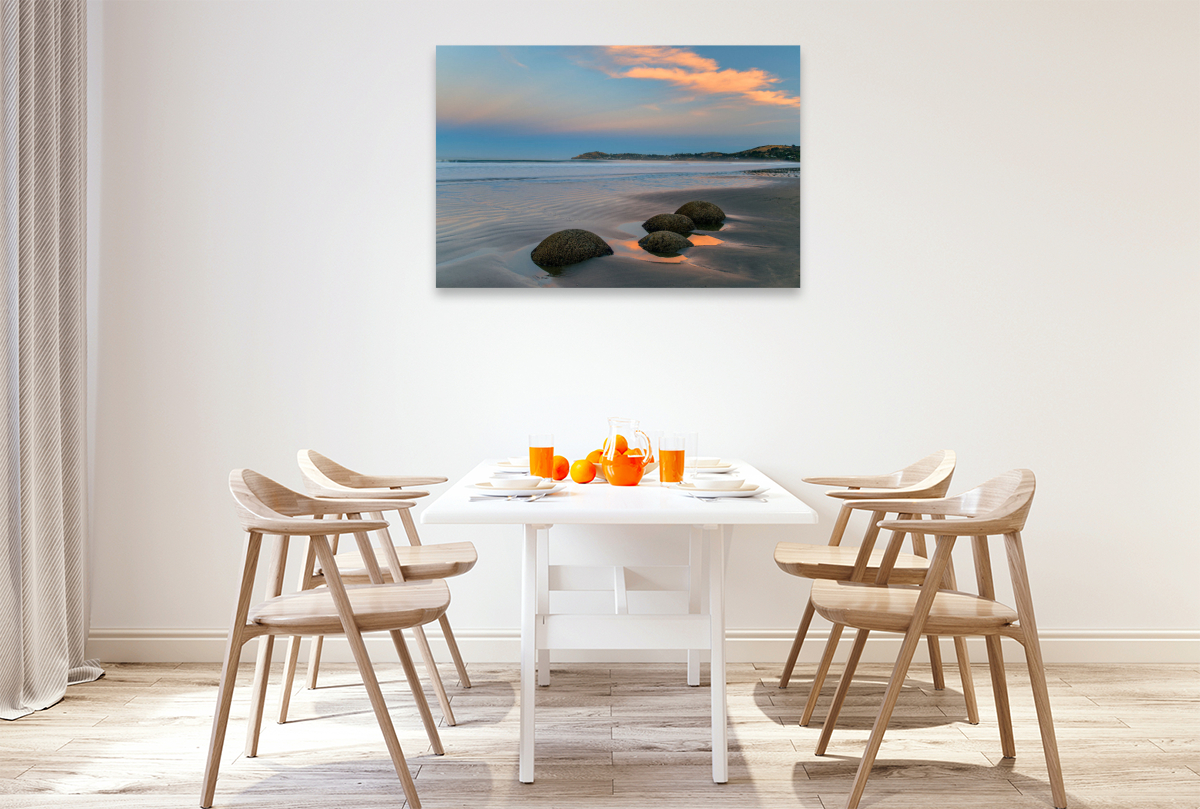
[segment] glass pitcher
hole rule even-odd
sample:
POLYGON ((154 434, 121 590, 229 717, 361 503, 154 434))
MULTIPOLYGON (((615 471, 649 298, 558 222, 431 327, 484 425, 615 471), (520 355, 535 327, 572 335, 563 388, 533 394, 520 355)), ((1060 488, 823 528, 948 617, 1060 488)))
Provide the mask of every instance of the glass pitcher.
POLYGON ((636 486, 641 480, 644 474, 656 466, 653 454, 653 445, 646 433, 640 430, 638 420, 618 417, 609 417, 609 435, 604 445, 601 463, 605 477, 611 485, 626 486, 636 486))

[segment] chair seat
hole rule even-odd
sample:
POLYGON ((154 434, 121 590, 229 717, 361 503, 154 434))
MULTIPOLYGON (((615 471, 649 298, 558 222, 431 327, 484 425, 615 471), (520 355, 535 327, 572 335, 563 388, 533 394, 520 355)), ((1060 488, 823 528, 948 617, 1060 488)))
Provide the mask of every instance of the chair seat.
MULTIPOLYGON (((839 581, 818 581, 813 584, 811 599, 816 612, 832 622, 856 628, 903 633, 908 629, 922 587, 910 585, 884 585, 839 581)), ((936 595, 931 612, 924 628, 925 634, 952 636, 1001 634, 1004 629, 1018 620, 1016 611, 1000 603, 964 592, 941 590, 936 595)))
MULTIPOLYGON (((777 565, 789 574, 810 579, 844 581, 850 580, 859 549, 855 547, 785 543, 777 543, 774 556, 777 565)), ((917 584, 923 582, 929 561, 913 554, 900 554, 889 581, 904 584, 917 584)), ((875 550, 870 554, 866 580, 873 581, 883 557, 884 550, 875 550)))
MULTIPOLYGON (((477 561, 477 552, 472 542, 457 542, 431 545, 399 545, 395 547, 405 581, 420 581, 455 577, 472 569, 477 561)), ((369 575, 359 552, 340 553, 335 556, 341 576, 347 584, 369 582, 369 575)), ((393 580, 383 552, 376 550, 376 555, 385 583, 393 580)), ((317 575, 323 575, 318 565, 317 575)))
MULTIPOLYGON (((350 587, 346 589, 354 612, 357 625, 361 632, 386 630, 410 627, 434 621, 444 613, 450 602, 450 591, 443 580, 409 584, 391 584, 350 587)), ((267 600, 251 609, 248 619, 252 623, 269 628, 272 634, 339 634, 344 631, 331 593, 326 587, 284 595, 267 600)))

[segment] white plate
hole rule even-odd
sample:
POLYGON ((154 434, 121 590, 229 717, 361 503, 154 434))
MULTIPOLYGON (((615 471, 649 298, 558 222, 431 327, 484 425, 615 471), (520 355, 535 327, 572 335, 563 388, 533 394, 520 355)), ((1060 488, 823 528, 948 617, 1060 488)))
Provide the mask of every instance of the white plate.
POLYGON ((685 466, 685 472, 689 475, 722 475, 736 470, 731 464, 725 464, 718 467, 689 467, 685 466))
POLYGON ((565 487, 565 483, 557 483, 547 479, 534 488, 527 488, 505 487, 502 480, 495 481, 485 481, 473 484, 472 488, 486 495, 499 496, 544 494, 553 493, 565 487))
POLYGON ((741 489, 731 490, 704 490, 698 489, 689 483, 680 483, 673 486, 676 490, 689 496, 706 498, 711 497, 750 497, 759 495, 769 490, 769 487, 748 483, 744 484, 741 489))
POLYGON ((515 464, 510 461, 504 460, 506 461, 500 461, 495 464, 496 467, 502 470, 511 472, 522 471, 528 471, 529 467, 528 461, 522 464, 515 464))
POLYGON ((707 458, 701 457, 697 459, 699 464, 690 463, 685 460, 685 470, 688 470, 699 473, 709 473, 707 472, 719 473, 728 471, 733 468, 731 464, 718 458, 707 458))

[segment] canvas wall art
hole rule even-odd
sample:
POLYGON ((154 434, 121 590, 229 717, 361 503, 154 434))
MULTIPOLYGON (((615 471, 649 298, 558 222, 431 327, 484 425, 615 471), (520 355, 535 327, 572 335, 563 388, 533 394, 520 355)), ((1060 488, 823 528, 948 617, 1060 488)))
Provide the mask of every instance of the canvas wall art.
POLYGON ((437 48, 436 197, 436 282, 438 287, 796 287, 800 286, 800 47, 687 46, 537 47, 443 46, 437 48))

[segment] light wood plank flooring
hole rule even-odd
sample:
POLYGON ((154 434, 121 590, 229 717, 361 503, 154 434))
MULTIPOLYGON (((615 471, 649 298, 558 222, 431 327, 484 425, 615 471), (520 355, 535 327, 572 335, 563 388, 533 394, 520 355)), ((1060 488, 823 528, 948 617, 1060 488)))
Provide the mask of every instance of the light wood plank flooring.
MULTIPOLYGON (((890 669, 863 665, 827 756, 812 755, 829 693, 810 728, 798 725, 813 666, 798 669, 789 690, 776 688, 779 665, 729 665, 731 781, 721 786, 711 782, 708 688, 688 688, 683 665, 554 665, 551 687, 538 690, 537 783, 517 783, 517 667, 471 665, 473 689, 457 688, 452 665, 442 671, 460 725, 441 729, 447 755, 433 757, 397 666, 380 661, 376 666, 425 807, 772 807, 839 809, 843 804, 890 669)), ((0 808, 28 807, 196 807, 218 676, 217 665, 106 664, 107 676, 95 683, 71 687, 60 705, 14 722, 0 722, 0 808)), ((1200 805, 1200 666, 1050 666, 1050 688, 1070 805, 1076 809, 1197 809, 1200 805)), ((934 692, 928 668, 912 670, 862 803, 871 809, 945 807, 964 809, 1044 809, 1052 804, 1025 670, 1009 666, 1018 758, 1001 760, 987 667, 975 667, 983 723, 968 726, 955 672, 947 670, 948 690, 934 692)), ((404 798, 353 666, 327 665, 318 690, 297 689, 288 725, 274 724, 279 676, 275 675, 258 758, 242 757, 250 669, 243 666, 216 796, 216 807, 351 807, 402 809, 404 798)))

